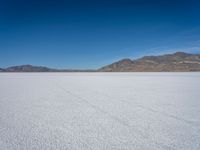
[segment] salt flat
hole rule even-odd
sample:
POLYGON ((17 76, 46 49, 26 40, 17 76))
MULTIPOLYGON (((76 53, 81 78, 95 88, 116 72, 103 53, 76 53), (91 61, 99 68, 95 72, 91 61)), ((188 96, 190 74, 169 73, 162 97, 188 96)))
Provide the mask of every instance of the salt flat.
POLYGON ((200 73, 0 73, 0 149, 3 150, 112 150, 186 150, 200 150, 200 73))

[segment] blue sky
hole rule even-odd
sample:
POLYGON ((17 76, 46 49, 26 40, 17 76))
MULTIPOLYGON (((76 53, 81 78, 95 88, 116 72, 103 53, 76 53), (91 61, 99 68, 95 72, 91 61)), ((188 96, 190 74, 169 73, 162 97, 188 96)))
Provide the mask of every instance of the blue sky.
POLYGON ((77 68, 81 69, 98 68, 104 65, 123 58, 137 58, 146 55, 155 55, 167 53, 172 53, 178 51, 183 51, 193 53, 200 53, 200 1, 196 0, 169 0, 165 1, 161 0, 105 0, 98 1, 92 0, 36 0, 32 1, 22 0, 0 0, 0 67, 5 67, 9 66, 26 64, 39 65, 57 68, 77 68))

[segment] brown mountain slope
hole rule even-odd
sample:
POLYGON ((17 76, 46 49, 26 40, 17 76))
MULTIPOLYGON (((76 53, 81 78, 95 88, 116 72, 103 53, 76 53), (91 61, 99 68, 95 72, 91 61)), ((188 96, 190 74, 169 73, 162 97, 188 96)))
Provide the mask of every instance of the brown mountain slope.
POLYGON ((126 59, 121 60, 110 65, 101 68, 97 71, 104 72, 166 72, 179 72, 200 71, 200 54, 190 54, 182 52, 175 52, 177 53, 164 55, 158 56, 146 56, 136 60, 126 59))

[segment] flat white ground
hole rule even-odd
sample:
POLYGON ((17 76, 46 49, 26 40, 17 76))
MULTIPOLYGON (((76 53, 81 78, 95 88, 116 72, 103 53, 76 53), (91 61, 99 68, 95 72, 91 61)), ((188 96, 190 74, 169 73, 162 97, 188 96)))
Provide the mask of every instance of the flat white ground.
POLYGON ((126 150, 200 150, 200 73, 2 73, 0 76, 0 150, 86 150, 126 150))

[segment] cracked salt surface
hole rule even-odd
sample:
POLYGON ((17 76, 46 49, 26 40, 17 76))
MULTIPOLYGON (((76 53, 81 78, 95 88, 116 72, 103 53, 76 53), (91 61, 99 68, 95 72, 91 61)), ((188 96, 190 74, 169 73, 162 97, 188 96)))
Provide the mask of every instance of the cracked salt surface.
POLYGON ((5 150, 68 150, 109 150, 113 149, 126 150, 189 150, 200 150, 200 73, 2 73, 0 76, 0 149, 5 150))

